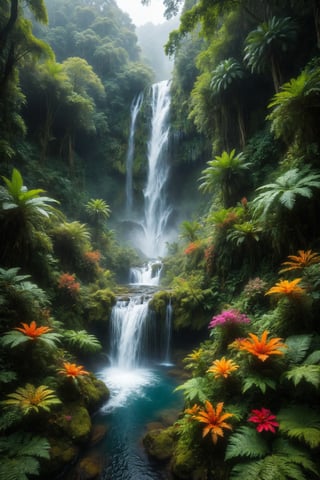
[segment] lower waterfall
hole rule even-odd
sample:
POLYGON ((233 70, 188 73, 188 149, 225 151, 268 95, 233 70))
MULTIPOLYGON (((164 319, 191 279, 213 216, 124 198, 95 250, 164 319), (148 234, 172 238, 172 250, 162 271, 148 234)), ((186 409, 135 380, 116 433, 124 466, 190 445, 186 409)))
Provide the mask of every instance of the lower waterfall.
POLYGON ((168 305, 166 319, 160 330, 154 314, 149 308, 150 295, 133 295, 129 299, 119 300, 113 308, 110 329, 110 365, 98 372, 97 376, 105 382, 110 391, 110 398, 106 404, 95 416, 95 423, 107 425, 107 436, 102 448, 105 461, 105 467, 101 480, 165 480, 169 478, 161 465, 157 464, 148 458, 141 444, 142 437, 146 430, 146 423, 161 421, 163 413, 169 409, 181 410, 183 399, 180 392, 173 392, 178 383, 176 379, 168 375, 168 368, 170 364, 171 321, 172 307, 168 305))

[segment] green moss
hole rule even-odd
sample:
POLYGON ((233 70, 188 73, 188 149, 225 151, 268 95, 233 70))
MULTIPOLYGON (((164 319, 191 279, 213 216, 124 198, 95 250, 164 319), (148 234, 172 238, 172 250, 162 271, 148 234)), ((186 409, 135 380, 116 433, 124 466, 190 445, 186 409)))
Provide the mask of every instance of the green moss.
POLYGON ((88 300, 87 311, 87 317, 90 322, 101 322, 105 323, 110 316, 111 310, 116 301, 116 298, 113 292, 109 289, 101 289, 103 290, 98 290, 89 296, 88 300))
POLYGON ((53 417, 51 421, 51 429, 54 436, 60 436, 69 438, 74 444, 84 444, 89 440, 92 426, 91 419, 88 410, 83 406, 79 405, 76 403, 71 403, 63 405, 64 406, 57 416, 53 417))
POLYGON ((150 308, 156 312, 157 314, 165 316, 166 314, 166 308, 170 300, 171 296, 171 294, 167 291, 160 291, 155 293, 149 304, 150 308))
POLYGON ((68 464, 72 462, 76 459, 79 454, 79 447, 74 444, 72 440, 63 435, 59 435, 59 437, 49 437, 49 441, 51 446, 50 451, 50 460, 42 463, 41 469, 43 472, 43 474, 55 473, 60 471, 68 464))
POLYGON ((179 442, 178 446, 175 451, 173 457, 171 464, 171 469, 174 474, 178 479, 187 480, 198 478, 194 474, 196 473, 197 467, 197 460, 192 449, 186 447, 186 445, 181 442, 179 442))
POLYGON ((100 380, 93 376, 86 376, 79 379, 79 388, 81 393, 81 397, 89 411, 95 411, 105 403, 109 399, 110 393, 108 389, 104 383, 100 380))
POLYGON ((170 427, 166 429, 158 429, 152 430, 146 434, 143 440, 144 447, 145 447, 148 454, 153 457, 160 461, 165 461, 170 459, 173 453, 175 444, 175 427, 170 427))

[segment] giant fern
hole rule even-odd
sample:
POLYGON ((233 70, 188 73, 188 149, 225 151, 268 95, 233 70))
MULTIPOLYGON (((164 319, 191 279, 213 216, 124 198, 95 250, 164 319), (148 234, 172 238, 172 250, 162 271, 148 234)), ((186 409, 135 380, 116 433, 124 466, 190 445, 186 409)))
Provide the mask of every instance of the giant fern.
POLYGON ((289 437, 289 438, 298 440, 306 444, 313 449, 320 445, 320 414, 313 409, 302 406, 291 406, 293 407, 284 408, 279 411, 277 415, 277 418, 279 422, 279 431, 289 437))
POLYGON ((0 438, 0 480, 28 480, 29 475, 39 475, 39 463, 38 458, 46 459, 50 458, 49 452, 50 446, 49 442, 44 438, 38 436, 34 436, 28 433, 13 433, 15 434, 0 438))
POLYGON ((200 401, 202 403, 206 401, 208 397, 208 381, 203 377, 195 377, 188 380, 183 384, 176 387, 175 391, 180 391, 180 390, 184 391, 184 395, 187 400, 192 403, 200 401))
POLYGON ((295 387, 296 386, 303 381, 310 383, 316 388, 319 388, 320 384, 320 365, 313 365, 311 364, 307 365, 303 364, 303 365, 293 367, 293 368, 286 372, 285 377, 293 382, 295 387))
POLYGON ((273 379, 259 375, 249 375, 251 376, 246 376, 243 381, 242 389, 242 393, 245 393, 253 387, 254 387, 260 390, 263 394, 266 392, 267 388, 268 387, 273 390, 277 389, 276 388, 276 383, 273 379))

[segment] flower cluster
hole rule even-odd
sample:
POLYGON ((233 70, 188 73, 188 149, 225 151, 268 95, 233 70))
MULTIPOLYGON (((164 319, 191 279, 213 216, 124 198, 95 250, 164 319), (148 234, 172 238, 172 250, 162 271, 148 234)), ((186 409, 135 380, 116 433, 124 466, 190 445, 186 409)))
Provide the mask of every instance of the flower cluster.
POLYGON ((264 294, 266 287, 266 282, 257 276, 256 278, 249 280, 243 290, 243 294, 247 297, 254 297, 260 294, 264 294))
POLYGON ((214 328, 217 326, 219 326, 227 324, 235 324, 250 323, 250 319, 244 314, 242 314, 238 311, 234 309, 228 309, 230 310, 225 310, 223 311, 219 314, 213 317, 210 322, 208 328, 214 328))
POLYGON ((63 289, 68 291, 72 294, 75 294, 79 292, 80 288, 80 283, 75 281, 75 275, 67 273, 64 273, 60 275, 58 283, 58 288, 63 289))
POLYGON ((97 250, 95 251, 88 251, 84 253, 84 260, 90 264, 98 264, 101 258, 101 253, 97 250))
POLYGON ((186 248, 184 251, 184 254, 189 255, 196 251, 199 248, 200 244, 199 242, 195 241, 196 242, 191 242, 186 248))
POLYGON ((257 424, 256 429, 259 433, 263 431, 269 431, 273 433, 275 433, 275 427, 279 427, 279 423, 276 421, 276 417, 270 410, 265 408, 261 408, 261 410, 255 409, 251 410, 251 415, 248 419, 248 421, 252 422, 257 424))

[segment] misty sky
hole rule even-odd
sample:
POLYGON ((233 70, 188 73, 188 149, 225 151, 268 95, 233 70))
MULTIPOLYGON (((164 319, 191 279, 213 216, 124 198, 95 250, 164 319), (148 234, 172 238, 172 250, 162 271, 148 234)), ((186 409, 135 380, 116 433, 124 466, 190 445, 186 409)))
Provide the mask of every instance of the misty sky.
POLYGON ((136 26, 140 26, 148 22, 153 22, 151 23, 158 24, 167 20, 163 16, 164 8, 162 0, 151 0, 150 6, 145 6, 141 5, 141 0, 116 0, 116 2, 121 10, 122 10, 129 14, 133 22, 136 26))

